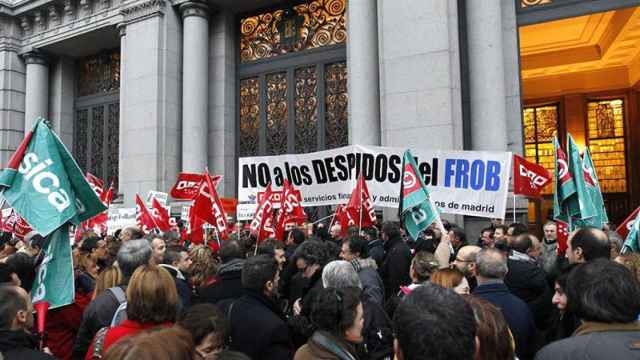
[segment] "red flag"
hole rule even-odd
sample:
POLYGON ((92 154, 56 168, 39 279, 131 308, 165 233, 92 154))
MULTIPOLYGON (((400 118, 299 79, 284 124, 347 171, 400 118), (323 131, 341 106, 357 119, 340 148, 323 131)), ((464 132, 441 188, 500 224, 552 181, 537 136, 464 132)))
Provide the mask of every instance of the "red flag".
POLYGON ((376 218, 374 209, 364 177, 361 175, 358 180, 356 186, 352 192, 350 200, 346 207, 346 208, 351 214, 356 222, 356 226, 362 227, 373 226, 376 222, 376 218))
POLYGON ((169 213, 167 211, 158 201, 154 196, 152 199, 152 207, 150 213, 152 216, 157 227, 163 232, 167 232, 171 230, 170 219, 169 213))
POLYGON ((138 225, 142 230, 146 232, 151 230, 157 227, 151 214, 143 201, 137 193, 136 195, 136 221, 138 225))
POLYGON ((529 197, 539 198, 541 190, 552 181, 552 177, 544 167, 528 161, 524 158, 514 154, 513 157, 513 164, 514 194, 523 195, 529 197))
POLYGON ((227 230, 227 221, 225 212, 215 189, 215 185, 209 175, 206 172, 203 176, 204 180, 200 186, 200 190, 191 209, 194 216, 214 226, 217 231, 218 235, 221 239, 226 239, 228 235, 227 230))
POLYGON ((2 231, 7 232, 13 233, 17 238, 22 239, 30 232, 33 231, 32 227, 16 212, 12 209, 10 214, 3 222, 2 231))
POLYGON ((275 235, 272 222, 273 214, 272 191, 270 183, 266 190, 262 200, 259 204, 253 219, 250 225, 251 232, 257 237, 257 241, 258 243, 267 238, 275 235))
MULTIPOLYGON (((205 179, 203 174, 189 173, 179 173, 176 183, 171 190, 170 194, 172 198, 180 200, 191 200, 195 199, 199 192, 202 184, 205 179)), ((221 180, 221 176, 214 176, 212 179, 214 189, 221 180)))
POLYGON ((638 207, 625 219, 623 223, 619 225, 616 231, 624 240, 627 236, 633 226, 635 220, 640 210, 640 207, 638 207))
POLYGON ((335 221, 333 223, 340 225, 341 231, 341 235, 343 236, 347 235, 348 227, 357 225, 356 218, 352 212, 347 209, 345 205, 338 205, 336 208, 336 212, 334 216, 335 221))
POLYGON ((557 226, 557 240, 558 244, 557 251, 557 255, 561 256, 565 254, 568 246, 569 228, 568 223, 557 219, 555 219, 557 226))
POLYGON ((190 231, 190 241, 194 244, 199 244, 203 243, 204 239, 204 230, 203 226, 205 222, 201 219, 196 216, 192 206, 189 211, 190 231))
POLYGON ((113 183, 112 181, 108 189, 107 190, 102 192, 102 197, 100 197, 100 199, 107 207, 108 208, 112 202, 113 200, 113 191, 114 191, 113 187, 113 183))
POLYGON ((286 180, 284 180, 283 189, 283 194, 277 219, 275 231, 277 239, 283 240, 285 228, 286 224, 295 222, 299 225, 303 224, 307 217, 301 205, 301 200, 299 192, 296 192, 293 186, 286 180))
POLYGON ((85 177, 90 186, 101 200, 104 193, 104 183, 103 181, 92 174, 88 172, 87 172, 85 177))

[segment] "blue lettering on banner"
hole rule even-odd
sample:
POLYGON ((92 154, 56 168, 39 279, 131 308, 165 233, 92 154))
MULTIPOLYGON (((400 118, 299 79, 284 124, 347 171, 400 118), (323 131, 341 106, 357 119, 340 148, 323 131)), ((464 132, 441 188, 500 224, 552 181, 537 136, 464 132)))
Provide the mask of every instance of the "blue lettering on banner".
POLYGON ((449 187, 466 189, 470 188, 477 191, 482 190, 497 192, 500 187, 500 178, 501 164, 497 161, 489 161, 485 162, 481 160, 473 160, 470 165, 469 160, 463 159, 445 159, 445 177, 444 186, 449 187))

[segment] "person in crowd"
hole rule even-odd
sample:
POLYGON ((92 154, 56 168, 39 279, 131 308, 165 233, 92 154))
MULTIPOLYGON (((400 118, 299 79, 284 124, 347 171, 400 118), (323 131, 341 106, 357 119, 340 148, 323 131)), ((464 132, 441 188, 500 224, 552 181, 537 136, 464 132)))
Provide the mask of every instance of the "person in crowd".
POLYGON ((283 272, 287 259, 285 253, 286 249, 285 245, 282 241, 271 239, 267 239, 269 240, 264 241, 259 245, 257 250, 257 254, 264 254, 269 255, 274 257, 279 266, 279 271, 283 272))
POLYGON ((180 307, 182 310, 187 309, 192 305, 192 293, 190 285, 186 277, 179 268, 180 263, 182 259, 181 253, 173 250, 169 250, 164 252, 164 257, 162 262, 159 266, 168 271, 174 280, 179 297, 180 303, 180 307))
POLYGON ((640 282, 640 254, 633 252, 629 252, 623 255, 619 255, 613 260, 623 265, 629 269, 636 277, 640 282))
POLYGON ((108 350, 103 358, 105 360, 122 360, 126 359, 147 360, 191 360, 196 359, 192 340, 188 332, 179 328, 175 327, 171 328, 153 329, 141 332, 134 336, 125 337, 112 346, 108 350))
POLYGON ((511 242, 518 236, 522 234, 528 233, 528 227, 524 224, 518 222, 514 222, 514 223, 509 224, 507 231, 507 237, 506 235, 508 245, 511 246, 511 242))
POLYGON ((397 360, 417 360, 428 359, 432 360, 473 359, 476 353, 476 326, 473 310, 460 296, 449 290, 438 286, 427 285, 416 288, 400 303, 394 315, 393 324, 396 343, 395 352, 397 360))
POLYGON ((217 273, 218 281, 199 290, 200 297, 200 301, 215 304, 226 299, 236 299, 243 295, 243 290, 241 276, 243 266, 245 262, 245 250, 241 243, 237 240, 226 240, 216 255, 220 262, 217 273))
POLYGON ((510 292, 524 301, 529 307, 534 315, 537 327, 541 329, 548 327, 548 322, 552 307, 550 301, 552 296, 552 292, 547 282, 546 274, 542 268, 535 259, 528 255, 534 244, 534 235, 525 233, 515 237, 511 242, 511 253, 508 258, 508 272, 504 278, 504 284, 508 287, 510 292))
POLYGON ((461 248, 456 255, 452 265, 456 268, 461 271, 467 280, 469 286, 472 291, 477 286, 476 271, 475 271, 477 266, 476 261, 476 257, 481 249, 480 247, 473 245, 469 245, 461 248))
POLYGON ((444 288, 448 288, 452 289, 457 293, 461 295, 466 295, 470 293, 470 289, 469 284, 462 272, 456 268, 451 268, 447 269, 441 269, 432 274, 431 283, 441 286, 444 288))
POLYGON ((380 305, 384 304, 384 286, 380 277, 377 271, 377 265, 374 259, 370 258, 368 252, 368 244, 366 240, 359 236, 355 236, 344 239, 341 248, 340 258, 351 263, 358 274, 363 287, 363 298, 374 302, 380 305))
POLYGON ((582 263, 594 260, 600 258, 609 259, 611 254, 609 241, 606 234, 602 230, 591 227, 584 228, 581 228, 574 233, 568 241, 567 247, 566 256, 570 263, 582 263))
POLYGON ((326 288, 321 290, 311 305, 311 320, 316 326, 316 330, 306 344, 299 348, 295 354, 294 360, 331 359, 356 359, 357 355, 355 345, 363 342, 364 313, 363 306, 360 300, 360 288, 346 288, 340 289, 326 288))
POLYGON ((12 270, 20 280, 20 286, 28 292, 32 289, 36 274, 36 259, 32 257, 25 253, 18 252, 8 257, 5 262, 12 270))
POLYGON ((181 239, 180 235, 177 231, 171 230, 164 233, 163 232, 162 238, 165 242, 166 248, 169 249, 176 249, 181 247, 181 239))
POLYGON ((508 226, 504 224, 497 224, 496 226, 495 224, 494 235, 494 247, 499 248, 508 248, 508 238, 507 240, 508 232, 508 226))
POLYGON ((0 285, 0 358, 8 359, 33 360, 40 360, 55 359, 54 357, 44 352, 39 351, 39 338, 31 334, 30 332, 34 324, 34 309, 30 297, 26 291, 19 286, 11 285, 0 285))
POLYGON ((566 293, 570 309, 582 322, 572 336, 566 339, 552 343, 543 348, 536 356, 537 360, 592 359, 612 359, 621 360, 638 358, 638 342, 640 338, 640 324, 637 320, 640 313, 640 285, 635 275, 622 265, 602 258, 597 258, 580 265, 571 271, 567 280, 566 293))
POLYGON ((416 253, 411 262, 410 271, 410 276, 412 283, 405 287, 401 287, 401 293, 407 294, 418 286, 424 285, 429 282, 434 273, 439 269, 439 263, 433 254, 423 251, 421 251, 416 253))
POLYGON ((275 300, 279 275, 277 262, 272 257, 265 255, 259 255, 247 259, 243 265, 241 279, 245 294, 236 300, 228 300, 221 304, 222 309, 230 325, 231 349, 246 353, 251 359, 278 360, 290 360, 293 356, 293 349, 290 332, 283 315, 275 300))
POLYGON ((166 250, 166 246, 165 242, 162 238, 158 236, 152 235, 149 239, 152 250, 151 265, 158 265, 162 264, 166 250))
POLYGON ((307 240, 297 248, 292 258, 298 271, 292 278, 289 289, 289 298, 291 304, 298 303, 306 301, 307 295, 314 289, 318 289, 322 288, 322 283, 321 279, 323 267, 329 262, 336 258, 332 252, 333 243, 329 242, 323 242, 316 240, 307 240))
POLYGON ((476 336, 479 344, 476 360, 495 360, 499 359, 510 360, 515 360, 515 344, 509 327, 502 313, 496 306, 481 298, 473 296, 464 296, 463 298, 472 308, 476 322, 477 330, 476 336))
POLYGON ((464 247, 469 245, 464 230, 460 227, 453 225, 448 233, 449 238, 453 251, 452 257, 458 254, 459 250, 464 247))
POLYGON ((87 254, 80 251, 81 252, 74 257, 74 264, 76 280, 76 284, 81 292, 88 294, 92 293, 95 288, 95 284, 98 274, 98 267, 96 261, 87 254))
POLYGON ((478 284, 477 288, 473 291, 473 295, 480 297, 490 302, 501 310, 513 334, 516 345, 516 352, 519 358, 524 359, 531 359, 535 353, 534 342, 536 331, 533 315, 525 302, 516 296, 509 292, 508 288, 503 282, 508 270, 507 260, 499 250, 495 249, 483 249, 476 255, 476 269, 478 284))
POLYGON ((201 289, 212 285, 218 280, 216 276, 217 270, 217 265, 212 250, 208 247, 204 245, 195 245, 189 251, 189 257, 191 260, 191 267, 189 272, 190 276, 189 282, 194 289, 196 289, 196 294, 199 298, 201 289))
POLYGON ((97 236, 91 236, 84 239, 80 248, 80 252, 88 257, 98 266, 98 270, 102 270, 106 264, 106 260, 108 259, 107 244, 105 240, 97 236))
POLYGON ((420 233, 417 240, 414 242, 410 242, 409 245, 412 249, 412 253, 416 253, 422 251, 434 253, 436 249, 436 247, 440 240, 439 236, 441 232, 436 232, 434 228, 430 227, 420 233))
POLYGON ((369 256, 376 261, 378 268, 381 268, 384 258, 384 248, 382 240, 378 237, 378 229, 374 226, 364 227, 363 231, 365 239, 367 242, 369 256))
POLYGON ((166 269, 153 265, 144 265, 134 271, 126 291, 127 299, 126 313, 127 319, 115 327, 105 327, 98 331, 84 359, 91 360, 106 353, 110 346, 123 337, 134 335, 154 327, 169 327, 176 321, 178 306, 178 294, 172 277, 166 269))
POLYGON ((615 231, 606 231, 607 236, 609 240, 610 246, 610 259, 614 259, 621 254, 622 249, 624 241, 619 234, 615 231))
POLYGON ((486 227, 481 230, 481 233, 480 238, 477 245, 483 248, 487 247, 492 248, 495 246, 494 231, 493 227, 486 227))
POLYGON ((329 232, 329 234, 332 239, 332 241, 336 242, 340 240, 342 237, 342 229, 341 225, 337 224, 333 224, 330 229, 329 232))
POLYGON ((544 271, 548 274, 552 273, 556 265, 557 255, 557 249, 558 245, 557 240, 557 224, 553 221, 548 221, 543 227, 544 236, 543 238, 542 245, 541 262, 544 271))
POLYGON ((105 262, 105 266, 109 266, 114 264, 116 260, 118 251, 121 247, 122 243, 118 237, 110 235, 106 235, 105 239, 107 251, 107 259, 103 262, 105 262))
POLYGON ((389 298, 399 291, 400 286, 410 285, 411 281, 409 274, 409 270, 411 261, 411 252, 408 246, 401 238, 400 228, 398 223, 388 221, 383 223, 382 232, 382 239, 384 243, 385 257, 382 266, 379 270, 383 282, 385 293, 385 299, 389 298))
POLYGON ((130 240, 135 240, 144 238, 145 234, 144 233, 141 229, 136 226, 128 226, 123 229, 119 232, 118 239, 123 243, 130 240))
POLYGON ((177 325, 185 329, 191 334, 195 347, 195 355, 194 360, 208 360, 217 358, 218 354, 224 350, 228 344, 229 326, 228 322, 218 307, 212 304, 204 303, 195 305, 188 309, 182 316, 178 322, 177 325))
POLYGON ((95 287, 94 291, 92 295, 91 300, 95 299, 99 295, 104 291, 110 288, 117 286, 122 283, 122 273, 118 266, 111 265, 104 269, 98 276, 96 280, 95 287))
POLYGON ((21 284, 20 279, 10 265, 0 262, 0 285, 11 285, 20 286, 21 284))
POLYGON ((555 308, 553 314, 552 321, 548 331, 545 337, 545 341, 547 343, 563 339, 571 336, 580 324, 579 320, 575 315, 568 307, 568 301, 566 293, 567 285, 567 281, 570 273, 578 264, 573 264, 563 269, 555 279, 554 290, 554 294, 551 301, 555 308))
POLYGON ((84 358, 90 343, 97 332, 102 328, 110 325, 117 309, 126 299, 125 292, 132 274, 140 266, 147 265, 151 257, 151 248, 147 240, 141 239, 125 241, 118 252, 117 258, 118 266, 122 274, 122 282, 119 286, 107 289, 100 294, 85 308, 76 340, 73 347, 72 359, 80 359, 84 358))
POLYGON ((293 254, 298 246, 303 243, 306 239, 306 235, 301 229, 297 228, 292 228, 289 232, 286 238, 285 245, 285 255, 288 260, 293 254))

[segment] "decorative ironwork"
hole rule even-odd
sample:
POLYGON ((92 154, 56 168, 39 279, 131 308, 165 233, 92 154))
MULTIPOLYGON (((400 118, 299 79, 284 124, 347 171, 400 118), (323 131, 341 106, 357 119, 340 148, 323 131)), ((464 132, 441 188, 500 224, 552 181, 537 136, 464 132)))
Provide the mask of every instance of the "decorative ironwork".
POLYGON ((108 105, 108 118, 106 126, 107 136, 106 165, 107 167, 105 177, 107 181, 113 181, 114 186, 114 190, 117 190, 119 185, 119 109, 119 103, 113 103, 108 105))
POLYGON ((74 141, 73 139, 74 156, 79 166, 84 172, 87 168, 87 154, 88 120, 88 109, 85 109, 76 111, 76 120, 74 126, 74 141))
POLYGON ((239 150, 240 156, 253 156, 258 154, 259 148, 259 131, 260 123, 259 119, 260 109, 260 87, 259 80, 256 76, 255 78, 244 79, 240 81, 240 141, 239 150))
POLYGON ((318 123, 318 105, 317 90, 318 84, 316 70, 316 66, 310 66, 306 67, 295 69, 295 153, 302 153, 312 152, 317 150, 318 123))
POLYGON ((346 62, 337 62, 326 66, 325 71, 325 99, 326 115, 325 113, 326 148, 329 149, 344 146, 348 144, 348 103, 347 80, 347 66, 346 62))
POLYGON ((287 90, 287 77, 285 71, 280 73, 270 74, 266 76, 266 145, 267 155, 277 155, 287 152, 287 131, 288 125, 287 90))
POLYGON ((116 49, 108 52, 82 59, 77 64, 79 77, 78 82, 78 96, 84 96, 115 91, 119 89, 120 85, 120 50, 116 49))
POLYGON ((521 8, 525 8, 530 7, 542 5, 549 4, 553 2, 552 0, 521 0, 520 4, 521 8))
POLYGON ((91 147, 90 170, 92 174, 99 178, 103 178, 104 158, 104 107, 102 104, 91 109, 92 114, 91 125, 91 147))
POLYGON ((624 103, 623 99, 614 99, 610 100, 601 100, 588 102, 588 131, 589 147, 591 151, 596 172, 602 191, 608 193, 624 193, 627 189, 626 162, 625 151, 624 124, 624 103))
MULTIPOLYGON (((525 159, 543 166, 552 173, 555 168, 553 149, 553 139, 558 127, 558 105, 548 105, 533 107, 527 107, 523 109, 523 127, 525 146, 525 159)), ((550 194, 553 188, 549 185, 544 188, 542 194, 550 194)))
POLYGON ((346 21, 346 0, 315 0, 302 4, 293 7, 302 22, 294 31, 298 32, 295 41, 282 41, 278 29, 285 13, 283 9, 245 18, 240 21, 240 58, 242 63, 269 58, 288 53, 317 48, 325 46, 345 43, 347 38, 346 21))

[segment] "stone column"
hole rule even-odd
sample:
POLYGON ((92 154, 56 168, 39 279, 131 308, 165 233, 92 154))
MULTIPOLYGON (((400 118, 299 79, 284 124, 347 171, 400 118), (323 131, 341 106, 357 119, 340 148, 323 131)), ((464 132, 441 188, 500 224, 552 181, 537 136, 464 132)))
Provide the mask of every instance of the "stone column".
POLYGON ((377 0, 349 0, 347 12, 348 24, 347 56, 348 70, 349 116, 349 144, 380 145, 380 103, 379 80, 378 35, 378 25, 377 0))
POLYGON ((503 56, 502 13, 500 0, 488 0, 484 1, 467 1, 467 37, 469 65, 470 100, 471 116, 470 121, 472 150, 493 150, 502 151, 507 150, 507 124, 505 100, 505 70, 503 56))
POLYGON ((49 90, 49 70, 47 58, 40 52, 34 51, 25 54, 24 57, 26 65, 26 83, 25 106, 25 131, 29 131, 37 118, 41 116, 47 118, 48 114, 49 90))
POLYGON ((183 18, 183 50, 182 127, 182 171, 201 172, 207 167, 207 138, 208 128, 207 124, 208 112, 208 71, 209 49, 209 13, 207 4, 197 2, 186 2, 179 7, 183 18))

